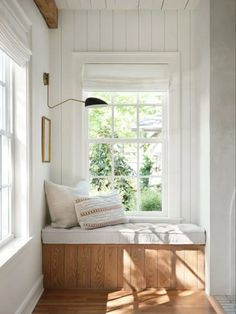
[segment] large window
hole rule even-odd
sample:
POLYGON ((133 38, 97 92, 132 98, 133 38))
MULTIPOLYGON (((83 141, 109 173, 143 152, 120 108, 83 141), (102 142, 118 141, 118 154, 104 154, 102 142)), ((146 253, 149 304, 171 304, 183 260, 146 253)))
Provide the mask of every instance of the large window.
POLYGON ((117 190, 121 196, 124 207, 128 211, 151 211, 162 212, 165 208, 167 169, 167 106, 168 92, 91 92, 86 94, 87 97, 98 97, 106 100, 109 105, 105 107, 94 108, 88 109, 88 148, 89 162, 88 169, 90 180, 90 191, 97 194, 117 190))
POLYGON ((13 175, 12 162, 13 132, 12 95, 12 62, 10 58, 4 53, 0 49, 0 244, 11 236, 12 230, 11 231, 12 209, 12 187, 13 189, 12 180, 13 175))

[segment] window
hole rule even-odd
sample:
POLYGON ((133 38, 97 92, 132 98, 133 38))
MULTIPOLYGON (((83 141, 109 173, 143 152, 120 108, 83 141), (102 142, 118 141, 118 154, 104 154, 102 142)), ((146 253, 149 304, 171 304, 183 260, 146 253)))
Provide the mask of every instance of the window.
POLYGON ((88 169, 90 184, 90 191, 97 194, 117 190, 122 197, 122 201, 126 211, 149 211, 161 212, 165 211, 167 170, 167 117, 168 91, 164 92, 90 92, 86 93, 86 97, 97 97, 106 100, 109 105, 105 107, 94 108, 88 109, 88 153, 89 159, 88 169))
POLYGON ((12 98, 12 69, 13 63, 9 57, 5 53, 0 50, 0 244, 6 241, 10 237, 12 232, 11 228, 12 212, 12 194, 13 184, 12 177, 13 171, 12 167, 13 151, 13 121, 12 98))

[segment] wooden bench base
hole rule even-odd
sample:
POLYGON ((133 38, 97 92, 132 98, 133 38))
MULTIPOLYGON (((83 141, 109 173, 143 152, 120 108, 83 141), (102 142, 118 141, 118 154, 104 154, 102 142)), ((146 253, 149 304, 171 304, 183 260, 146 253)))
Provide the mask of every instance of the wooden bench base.
POLYGON ((151 245, 131 244, 127 245, 103 244, 96 245, 88 244, 43 244, 43 262, 44 288, 63 289, 82 289, 86 288, 99 289, 120 289, 140 291, 149 287, 155 288, 203 290, 204 288, 204 246, 200 245, 151 245))

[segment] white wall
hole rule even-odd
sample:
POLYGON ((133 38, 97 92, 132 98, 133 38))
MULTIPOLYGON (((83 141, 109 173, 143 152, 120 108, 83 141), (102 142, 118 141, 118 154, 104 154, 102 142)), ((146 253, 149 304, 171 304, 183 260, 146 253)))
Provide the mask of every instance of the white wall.
MULTIPOLYGON (((111 51, 115 52, 126 51, 181 51, 181 103, 182 137, 181 141, 182 151, 181 170, 182 174, 181 191, 181 201, 182 215, 188 221, 196 222, 199 205, 198 188, 198 169, 196 165, 197 135, 195 120, 195 110, 192 106, 191 95, 191 78, 190 74, 191 64, 190 56, 191 52, 191 34, 190 29, 191 11, 163 11, 155 10, 133 11, 111 10, 101 11, 97 10, 85 11, 73 11, 68 10, 60 12, 59 29, 51 31, 51 57, 50 61, 51 69, 51 104, 71 97, 73 92, 72 71, 72 51, 111 51)), ((81 152, 83 148, 80 141, 81 127, 82 123, 80 114, 75 117, 76 110, 73 104, 52 110, 52 122, 53 126, 52 133, 52 159, 51 178, 56 182, 66 184, 74 184, 82 174, 76 172, 76 165, 81 164, 81 152)))
POLYGON ((210 44, 211 52, 210 93, 210 210, 210 233, 211 239, 210 254, 211 258, 210 263, 210 289, 211 293, 218 294, 229 293, 230 285, 230 236, 230 227, 229 222, 231 205, 235 187, 235 86, 235 12, 236 6, 235 0, 211 0, 210 15, 210 44))
POLYGON ((232 230, 236 226, 232 222, 233 216, 235 181, 235 0, 202 0, 199 6, 192 14, 192 82, 194 107, 198 108, 199 138, 199 154, 200 188, 199 196, 200 200, 199 223, 207 229, 206 266, 207 291, 211 294, 229 294, 232 283, 236 278, 231 278, 235 265, 231 265, 233 252, 231 247, 236 245, 231 240, 233 236, 232 230))
POLYGON ((46 99, 45 88, 42 83, 42 73, 49 70, 49 32, 46 25, 33 1, 29 0, 22 0, 18 2, 22 7, 32 23, 32 70, 29 78, 32 89, 32 94, 30 90, 30 107, 32 120, 30 130, 32 137, 32 163, 31 167, 32 171, 31 190, 31 202, 29 210, 30 228, 30 234, 34 239, 6 264, 0 270, 0 314, 13 314, 21 306, 23 301, 31 289, 42 274, 41 255, 41 229, 44 224, 45 218, 45 204, 43 188, 44 179, 49 177, 50 165, 41 163, 41 115, 49 115, 46 105, 46 99))
POLYGON ((198 221, 206 230, 207 234, 206 257, 206 286, 209 292, 210 274, 209 275, 210 258, 210 0, 202 0, 196 10, 192 11, 191 28, 192 37, 191 48, 191 73, 192 101, 196 114, 195 120, 197 132, 199 149, 197 152, 199 175, 199 202, 198 221))

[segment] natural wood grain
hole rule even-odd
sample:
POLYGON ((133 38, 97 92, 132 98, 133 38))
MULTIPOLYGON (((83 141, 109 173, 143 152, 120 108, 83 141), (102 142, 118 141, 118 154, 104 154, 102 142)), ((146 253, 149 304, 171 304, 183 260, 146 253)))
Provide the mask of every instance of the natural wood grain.
POLYGON ((52 246, 51 255, 51 263, 50 267, 51 271, 51 283, 52 287, 56 288, 60 288, 64 287, 64 251, 65 247, 62 245, 54 245, 52 246))
POLYGON ((176 261, 176 288, 179 289, 184 289, 184 283, 185 279, 184 277, 185 271, 185 267, 183 263, 183 262, 185 258, 185 251, 183 250, 177 250, 175 251, 176 261))
POLYGON ((158 265, 157 260, 157 250, 153 249, 145 248, 145 272, 146 286, 149 287, 157 287, 157 275, 158 271, 157 266, 158 265))
POLYGON ((43 265, 44 283, 44 287, 46 288, 50 288, 51 280, 51 246, 47 245, 43 245, 42 251, 43 257, 43 265))
POLYGON ((44 18, 49 28, 54 29, 58 27, 58 11, 57 6, 55 2, 55 0, 34 0, 35 3, 39 9, 40 12, 44 18))
POLYGON ((158 287, 170 288, 171 284, 171 259, 170 250, 160 250, 162 249, 158 250, 158 258, 157 256, 158 262, 158 287))
POLYGON ((91 288, 104 288, 104 264, 105 260, 104 249, 105 249, 104 246, 100 245, 94 245, 91 249, 91 288))
POLYGON ((144 276, 145 272, 145 256, 144 247, 134 246, 135 247, 131 247, 131 286, 132 286, 134 290, 139 291, 144 290, 142 289, 146 288, 146 284, 144 276))
POLYGON ((78 246, 78 280, 77 278, 79 288, 90 288, 91 286, 91 248, 87 246, 81 245, 82 246, 78 246))
POLYGON ((78 250, 77 246, 71 245, 67 245, 65 248, 65 271, 64 275, 65 281, 65 287, 68 288, 77 288, 77 284, 78 260, 78 250))
POLYGON ((118 260, 117 255, 117 248, 112 246, 107 246, 109 247, 105 247, 105 269, 104 282, 104 286, 107 288, 117 288, 117 264, 118 260))
POLYGON ((185 284, 184 286, 188 289, 197 289, 198 283, 197 265, 198 251, 188 250, 186 250, 185 253, 185 261, 184 259, 185 267, 185 284))
POLYGON ((123 288, 127 291, 140 291, 147 287, 157 288, 180 289, 204 289, 204 246, 184 245, 136 245, 132 244, 124 245, 101 244, 99 245, 51 244, 43 244, 43 262, 44 284, 45 288, 64 288, 71 289, 94 288, 98 289, 123 288))
POLYGON ((103 314, 107 313, 116 314, 123 314, 150 313, 154 314, 158 313, 163 314, 211 314, 216 313, 210 304, 204 292, 188 291, 168 291, 164 289, 147 289, 141 292, 109 291, 79 290, 46 290, 43 294, 32 314, 103 314))
POLYGON ((204 289, 205 285, 205 259, 204 250, 205 249, 201 248, 199 249, 198 250, 198 272, 197 270, 198 276, 198 289, 204 289))

